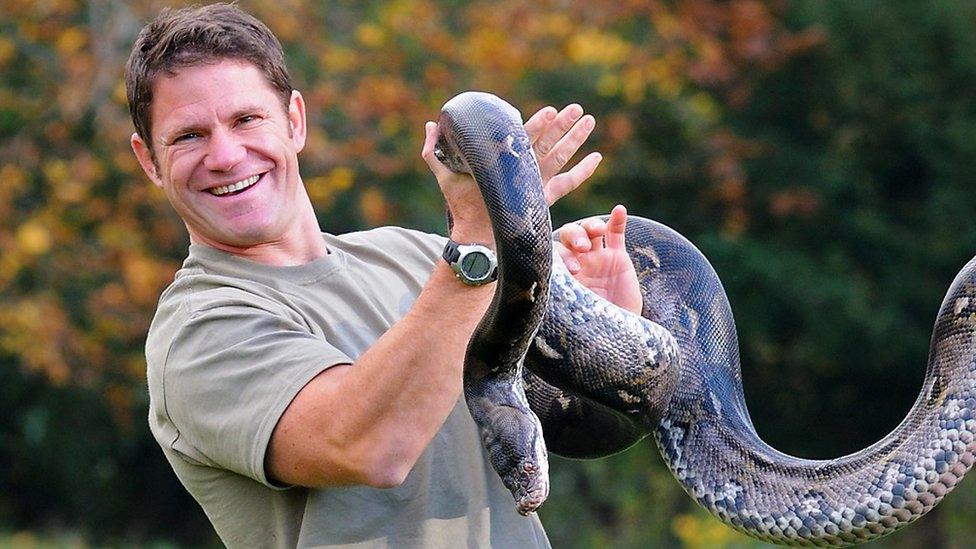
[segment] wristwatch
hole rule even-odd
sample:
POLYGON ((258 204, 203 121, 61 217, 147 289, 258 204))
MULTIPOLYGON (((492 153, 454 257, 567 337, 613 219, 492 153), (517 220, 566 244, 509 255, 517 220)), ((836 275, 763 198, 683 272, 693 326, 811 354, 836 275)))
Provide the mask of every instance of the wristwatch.
POLYGON ((449 238, 442 255, 460 280, 465 284, 472 286, 480 286, 493 281, 497 279, 497 260, 493 251, 488 247, 478 244, 461 245, 449 238))

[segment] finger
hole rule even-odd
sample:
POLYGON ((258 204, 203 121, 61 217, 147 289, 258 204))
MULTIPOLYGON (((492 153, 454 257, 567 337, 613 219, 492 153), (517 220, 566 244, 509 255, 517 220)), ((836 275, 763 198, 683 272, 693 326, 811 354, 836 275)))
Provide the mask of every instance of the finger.
POLYGON ((595 152, 588 155, 569 170, 565 172, 552 177, 546 182, 544 190, 548 205, 551 205, 561 198, 574 190, 593 174, 603 158, 600 153, 595 152))
POLYGON ((524 127, 527 134, 530 140, 533 144, 537 141, 547 127, 557 116, 557 112, 555 108, 551 106, 546 106, 535 113, 525 122, 524 127))
POLYGON ((559 243, 564 247, 572 252, 578 253, 590 251, 591 241, 585 228, 580 223, 568 223, 559 229, 559 243))
POLYGON ((583 227, 586 231, 587 235, 591 242, 590 249, 593 250, 598 250, 603 248, 605 244, 604 238, 607 230, 607 225, 602 219, 596 218, 591 218, 582 222, 583 227))
POLYGON ((605 240, 607 249, 625 249, 625 233, 627 221, 627 209, 622 205, 617 205, 612 209, 609 219, 607 223, 605 240))
POLYGON ((434 149, 439 135, 437 124, 431 121, 425 122, 425 139, 421 155, 435 176, 438 180, 452 172, 439 161, 434 153, 434 149))
POLYGON ((581 264, 575 254, 564 246, 558 243, 557 242, 554 246, 567 269, 573 274, 579 272, 581 268, 581 264))
POLYGON ((583 110, 581 106, 575 103, 567 106, 554 117, 539 136, 534 144, 534 148, 537 158, 541 158, 547 155, 561 138, 566 134, 583 115, 583 110))
POLYGON ((540 158, 540 173, 544 181, 559 173, 589 137, 595 127, 595 119, 590 115, 585 115, 576 122, 554 145, 547 155, 540 158))

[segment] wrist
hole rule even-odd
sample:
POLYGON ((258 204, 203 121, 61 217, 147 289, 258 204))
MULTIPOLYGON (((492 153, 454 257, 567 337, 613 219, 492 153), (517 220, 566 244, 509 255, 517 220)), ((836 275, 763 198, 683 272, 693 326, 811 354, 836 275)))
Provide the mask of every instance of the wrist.
POLYGON ((481 286, 493 282, 497 277, 497 261, 494 251, 486 246, 472 243, 462 244, 450 239, 443 250, 442 257, 461 281, 468 286, 481 286))
POLYGON ((474 244, 484 246, 493 251, 497 250, 491 231, 477 231, 473 232, 459 231, 452 231, 449 238, 456 243, 465 245, 474 244))
POLYGON ((449 235, 452 240, 459 244, 477 244, 482 245, 494 250, 495 246, 493 230, 490 223, 487 219, 474 222, 467 220, 459 220, 455 217, 454 222, 449 235))
POLYGON ((487 305, 495 291, 495 284, 491 283, 478 286, 471 286, 463 283, 448 263, 441 258, 437 263, 430 279, 431 284, 447 293, 441 294, 441 300, 450 300, 456 297, 462 297, 466 299, 473 297, 477 300, 486 299, 483 305, 487 305))

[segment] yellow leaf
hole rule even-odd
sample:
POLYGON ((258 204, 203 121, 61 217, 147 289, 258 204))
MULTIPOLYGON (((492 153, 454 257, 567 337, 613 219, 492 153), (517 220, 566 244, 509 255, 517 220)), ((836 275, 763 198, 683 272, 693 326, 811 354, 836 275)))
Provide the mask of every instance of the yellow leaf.
POLYGON ((56 47, 61 55, 69 55, 82 49, 88 43, 88 37, 85 31, 77 27, 70 27, 63 31, 57 39, 56 47))
POLYGON ((122 275, 129 293, 138 303, 148 303, 154 301, 159 294, 162 278, 160 266, 150 259, 136 255, 128 255, 123 258, 122 265, 122 275))
POLYGON ((681 24, 672 12, 665 10, 652 10, 652 15, 653 25, 657 32, 663 39, 668 40, 677 39, 681 34, 681 24))
POLYGON ((391 206, 380 190, 374 187, 371 187, 364 191, 360 199, 360 209, 367 223, 374 226, 388 222, 391 216, 391 206))
POLYGON ((570 18, 568 14, 560 12, 541 14, 530 19, 529 23, 529 30, 536 34, 555 36, 559 37, 569 35, 575 28, 574 22, 570 18))
POLYGON ((45 177, 52 186, 56 188, 59 185, 67 181, 69 176, 69 171, 67 163, 60 159, 55 158, 45 162, 42 168, 45 177))
POLYGON ((9 38, 0 36, 0 67, 6 64, 14 58, 16 51, 16 44, 9 38))
POLYGON ((324 52, 320 59, 321 68, 328 72, 343 72, 348 71, 357 67, 357 56, 354 50, 346 47, 335 45, 324 52))
POLYGON ((604 33, 594 30, 590 30, 574 34, 567 43, 567 53, 572 61, 578 64, 610 66, 618 65, 625 61, 631 54, 631 44, 617 36, 609 33, 604 33))
POLYGON ((124 81, 120 79, 113 88, 111 96, 113 101, 114 102, 121 106, 127 106, 127 97, 125 85, 124 81))
POLYGON ((52 243, 52 238, 48 228, 36 220, 32 220, 25 223, 18 228, 16 235, 17 244, 21 251, 30 255, 40 255, 45 253, 50 250, 52 243))
MULTIPOLYGON (((665 56, 665 59, 656 59, 650 62, 647 66, 648 78, 644 79, 653 83, 663 97, 670 100, 676 99, 680 94, 683 88, 683 84, 680 74, 680 66, 674 56, 665 56)), ((642 82, 642 88, 648 82, 642 82)))
POLYGON ((331 171, 328 177, 328 182, 329 186, 338 191, 343 191, 348 189, 352 186, 354 179, 354 174, 353 170, 347 167, 337 167, 331 171))
POLYGON ((606 97, 610 97, 616 95, 620 92, 621 85, 619 76, 611 73, 608 73, 601 75, 596 84, 596 90, 599 95, 606 97))
POLYGON ((354 179, 354 174, 353 170, 347 167, 342 166, 334 168, 328 175, 311 178, 306 181, 306 187, 311 200, 321 207, 328 207, 332 202, 337 194, 348 189, 353 185, 354 179))
POLYGON ((693 112, 703 120, 710 123, 716 121, 719 115, 719 109, 712 97, 705 93, 699 92, 692 96, 689 104, 693 112))
MULTIPOLYGON (((135 157, 130 150, 121 150, 112 156, 112 160, 115 167, 122 171, 135 175, 145 177, 135 157)), ((146 181, 146 179, 141 179, 139 183, 146 181)))
POLYGON ((642 71, 638 68, 631 68, 622 75, 621 85, 624 97, 628 103, 634 104, 643 101, 647 85, 647 79, 642 71))
POLYGON ((6 307, 0 308, 0 348, 19 357, 28 369, 44 373, 50 381, 61 385, 71 378, 71 370, 65 360, 64 352, 68 325, 64 311, 53 300, 43 297, 22 299, 14 303, 8 303, 6 307))
POLYGON ((11 250, 4 250, 4 253, 0 253, 0 289, 3 289, 19 273, 22 266, 22 261, 21 254, 11 250))
POLYGON ((684 548, 718 549, 739 544, 748 538, 726 526, 716 519, 707 515, 694 515, 685 514, 675 517, 672 523, 672 530, 681 541, 684 548))
POLYGON ((382 117, 379 126, 380 132, 385 136, 395 136, 402 128, 402 120, 397 116, 393 114, 388 114, 382 117))
POLYGON ((361 23, 356 30, 356 37, 359 42, 365 46, 372 48, 379 48, 386 42, 386 33, 384 29, 373 23, 361 23))
POLYGON ((9 192, 14 191, 14 192, 22 190, 26 182, 24 170, 18 166, 13 164, 5 164, 0 170, 0 180, 5 191, 9 192))

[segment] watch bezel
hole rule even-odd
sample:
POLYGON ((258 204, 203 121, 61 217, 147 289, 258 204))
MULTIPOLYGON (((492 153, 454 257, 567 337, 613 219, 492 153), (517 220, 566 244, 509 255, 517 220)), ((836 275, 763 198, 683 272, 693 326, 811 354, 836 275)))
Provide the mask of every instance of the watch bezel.
POLYGON ((486 246, 479 244, 458 244, 450 239, 445 250, 444 257, 458 278, 467 285, 478 286, 492 282, 497 279, 497 259, 493 250, 486 246), (464 260, 474 254, 482 254, 487 260, 489 268, 484 275, 476 277, 464 270, 464 260), (456 255, 449 252, 452 248, 456 251, 456 255))

